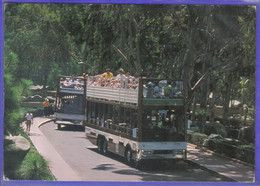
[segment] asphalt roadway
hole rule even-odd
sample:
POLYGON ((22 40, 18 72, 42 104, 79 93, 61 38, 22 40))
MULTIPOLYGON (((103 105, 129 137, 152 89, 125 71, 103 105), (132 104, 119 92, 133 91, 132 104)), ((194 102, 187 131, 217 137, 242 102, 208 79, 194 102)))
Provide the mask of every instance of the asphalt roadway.
POLYGON ((182 161, 178 162, 174 165, 167 162, 159 162, 153 161, 144 163, 142 170, 135 169, 124 163, 124 159, 111 153, 105 156, 98 153, 97 148, 88 141, 85 136, 84 129, 79 126, 64 126, 61 130, 57 130, 56 126, 52 121, 41 126, 40 129, 63 159, 75 172, 83 181, 159 181, 210 181, 214 182, 225 181, 229 181, 224 178, 210 172, 200 169, 200 168, 182 161))

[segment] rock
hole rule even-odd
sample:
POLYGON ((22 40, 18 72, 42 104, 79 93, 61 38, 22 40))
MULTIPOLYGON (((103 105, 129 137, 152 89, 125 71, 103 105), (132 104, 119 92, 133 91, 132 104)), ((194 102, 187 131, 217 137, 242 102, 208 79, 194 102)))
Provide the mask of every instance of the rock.
POLYGON ((223 138, 221 135, 217 134, 212 134, 208 136, 209 141, 211 139, 217 139, 222 140, 223 138))
POLYGON ((20 136, 6 136, 4 140, 4 170, 7 177, 11 179, 14 177, 15 173, 15 172, 23 160, 27 153, 30 149, 30 142, 25 138, 19 135, 20 136))
POLYGON ((5 142, 6 140, 7 145, 5 149, 5 151, 10 152, 8 151, 16 153, 23 152, 27 152, 30 148, 30 142, 25 138, 19 135, 20 136, 11 136, 5 137, 5 142))

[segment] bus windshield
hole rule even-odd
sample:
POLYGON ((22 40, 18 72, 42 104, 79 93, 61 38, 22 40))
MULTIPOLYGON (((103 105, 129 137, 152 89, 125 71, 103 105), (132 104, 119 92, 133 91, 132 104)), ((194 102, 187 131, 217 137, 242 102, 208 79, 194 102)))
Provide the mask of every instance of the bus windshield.
POLYGON ((160 109, 154 110, 149 109, 145 110, 144 111, 143 117, 142 134, 142 141, 182 141, 185 139, 184 126, 180 112, 178 112, 174 110, 166 110, 160 109))
POLYGON ((83 97, 84 99, 83 95, 78 95, 64 94, 57 98, 56 111, 57 112, 63 113, 66 114, 83 114, 84 110, 83 105, 83 97))

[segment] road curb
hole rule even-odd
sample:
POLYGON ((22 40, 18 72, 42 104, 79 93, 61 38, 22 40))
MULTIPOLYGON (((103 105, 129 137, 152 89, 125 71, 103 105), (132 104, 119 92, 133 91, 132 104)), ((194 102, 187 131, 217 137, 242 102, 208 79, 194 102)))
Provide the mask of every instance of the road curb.
POLYGON ((211 173, 221 177, 221 178, 226 179, 230 182, 238 182, 238 181, 229 177, 223 175, 219 173, 208 168, 197 163, 187 159, 188 160, 185 160, 183 161, 191 165, 196 166, 203 170, 207 171, 211 173))
POLYGON ((54 121, 54 118, 50 118, 49 120, 43 122, 38 125, 38 128, 45 124, 49 122, 54 121))

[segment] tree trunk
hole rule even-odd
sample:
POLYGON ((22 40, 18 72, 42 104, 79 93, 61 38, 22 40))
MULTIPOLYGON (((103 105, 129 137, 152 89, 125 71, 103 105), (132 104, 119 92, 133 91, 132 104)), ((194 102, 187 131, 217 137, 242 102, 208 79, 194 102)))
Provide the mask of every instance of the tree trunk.
POLYGON ((209 110, 209 120, 211 124, 214 124, 215 120, 215 111, 214 113, 215 109, 215 103, 216 97, 215 90, 212 90, 212 98, 210 99, 209 110))
POLYGON ((229 115, 229 105, 230 101, 231 87, 231 83, 232 77, 229 73, 226 78, 225 85, 225 95, 221 95, 224 97, 223 108, 223 120, 224 124, 227 124, 229 115))
POLYGON ((134 63, 136 72, 137 72, 137 76, 140 76, 142 71, 140 60, 140 55, 139 42, 139 38, 140 36, 138 35, 139 33, 136 23, 134 23, 134 20, 133 15, 130 15, 131 18, 128 25, 129 37, 129 43, 130 53, 132 57, 130 61, 134 63), (135 25, 135 29, 137 33, 137 34, 134 39, 133 32, 133 28, 132 24, 135 25), (136 55, 135 53, 134 46, 134 42, 136 46, 136 55), (135 58, 136 56, 136 60, 135 58))
POLYGON ((192 123, 195 123, 195 121, 196 117, 195 119, 196 115, 195 116, 196 112, 196 103, 197 93, 194 93, 193 101, 192 106, 192 112, 191 119, 192 123))

